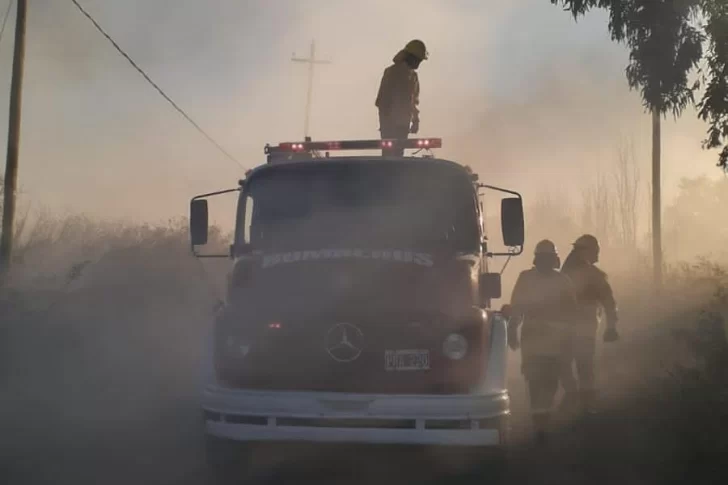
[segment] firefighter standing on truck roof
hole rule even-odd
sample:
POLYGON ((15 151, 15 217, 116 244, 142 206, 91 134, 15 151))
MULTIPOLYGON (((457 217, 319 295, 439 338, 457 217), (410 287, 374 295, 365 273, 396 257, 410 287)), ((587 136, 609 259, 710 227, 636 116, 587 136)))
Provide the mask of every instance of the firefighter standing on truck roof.
MULTIPOLYGON (((420 86, 418 76, 416 71, 422 61, 427 59, 428 55, 425 44, 420 40, 412 40, 400 51, 393 57, 393 64, 384 70, 375 104, 378 109, 381 139, 406 139, 410 133, 415 134, 419 132, 419 100, 420 86)), ((402 156, 404 152, 403 148, 383 148, 382 155, 402 156)))
POLYGON ((573 243, 573 249, 564 262, 562 272, 570 278, 576 292, 578 307, 576 321, 572 329, 570 344, 566 353, 560 382, 566 393, 564 403, 579 404, 583 412, 592 412, 596 393, 595 378, 595 358, 598 321, 598 306, 601 305, 604 309, 606 317, 606 328, 602 338, 606 342, 615 342, 619 337, 616 327, 618 319, 617 307, 611 286, 608 282, 606 273, 595 266, 599 259, 600 248, 597 238, 589 234, 584 234, 573 243), (575 360, 578 380, 574 378, 572 366, 575 360))
POLYGON ((568 342, 576 304, 576 295, 569 279, 558 271, 560 260, 554 243, 549 240, 542 240, 536 245, 533 268, 520 273, 512 293, 510 309, 511 316, 508 327, 508 344, 512 351, 522 347, 522 372, 527 382, 533 423, 538 443, 543 443, 546 438, 546 430, 550 417, 552 404, 558 388, 560 371, 563 367, 563 353, 568 342), (518 336, 518 328, 522 321, 522 326, 520 343, 518 336))

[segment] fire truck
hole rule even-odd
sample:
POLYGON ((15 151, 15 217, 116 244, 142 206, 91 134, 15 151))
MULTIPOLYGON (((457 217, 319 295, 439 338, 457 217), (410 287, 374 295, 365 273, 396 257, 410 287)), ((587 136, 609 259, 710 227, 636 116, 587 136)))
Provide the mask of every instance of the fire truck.
POLYGON ((490 270, 493 258, 509 258, 522 253, 524 241, 523 200, 518 192, 482 183, 469 167, 435 157, 432 150, 443 146, 439 137, 398 140, 306 141, 266 145, 267 162, 247 172, 237 188, 195 196, 190 203, 191 250, 198 257, 224 257, 232 259, 225 300, 216 313, 210 332, 201 398, 209 464, 230 474, 229 466, 244 468, 251 448, 263 442, 349 443, 455 446, 481 450, 501 450, 507 443, 510 409, 506 378, 507 342, 505 317, 490 306, 501 294, 500 272, 490 270), (238 191, 234 240, 225 254, 206 254, 199 249, 208 242, 208 198, 238 191), (500 203, 502 253, 492 252, 484 227, 484 191, 503 193, 500 203), (416 151, 410 156, 343 155, 336 152, 385 150, 394 146, 416 151))

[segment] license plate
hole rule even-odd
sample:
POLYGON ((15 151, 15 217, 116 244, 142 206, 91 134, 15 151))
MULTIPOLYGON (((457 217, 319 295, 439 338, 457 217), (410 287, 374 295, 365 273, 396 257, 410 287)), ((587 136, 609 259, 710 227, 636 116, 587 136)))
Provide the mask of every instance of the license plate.
POLYGON ((408 349, 406 350, 385 350, 385 371, 407 371, 430 370, 429 350, 408 349))

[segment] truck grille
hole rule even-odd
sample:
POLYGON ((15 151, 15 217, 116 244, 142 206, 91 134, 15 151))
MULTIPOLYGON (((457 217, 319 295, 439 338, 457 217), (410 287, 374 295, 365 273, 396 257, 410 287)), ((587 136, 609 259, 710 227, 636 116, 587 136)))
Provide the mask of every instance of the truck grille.
POLYGON ((465 358, 456 362, 442 354, 442 343, 445 337, 454 330, 450 325, 439 325, 420 319, 408 319, 409 323, 367 322, 337 319, 322 324, 300 323, 289 325, 282 323, 280 328, 267 330, 250 341, 249 350, 244 356, 230 357, 225 351, 223 339, 219 340, 216 355, 216 366, 219 380, 228 387, 245 389, 390 394, 468 394, 472 388, 484 376, 488 333, 482 325, 456 329, 466 335, 470 348, 465 358), (421 357, 415 364, 400 366, 409 370, 395 370, 387 368, 386 351, 415 350, 421 357), (429 365, 423 365, 423 350, 427 353, 429 365))

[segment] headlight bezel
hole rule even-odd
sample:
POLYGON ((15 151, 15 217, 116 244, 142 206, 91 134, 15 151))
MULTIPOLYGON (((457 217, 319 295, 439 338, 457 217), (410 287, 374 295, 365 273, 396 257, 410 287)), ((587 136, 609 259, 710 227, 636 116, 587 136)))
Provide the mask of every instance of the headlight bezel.
POLYGON ((442 343, 442 352, 444 356, 454 361, 459 361, 464 359, 469 353, 469 343, 467 338, 463 335, 456 332, 452 332, 446 336, 442 343))

